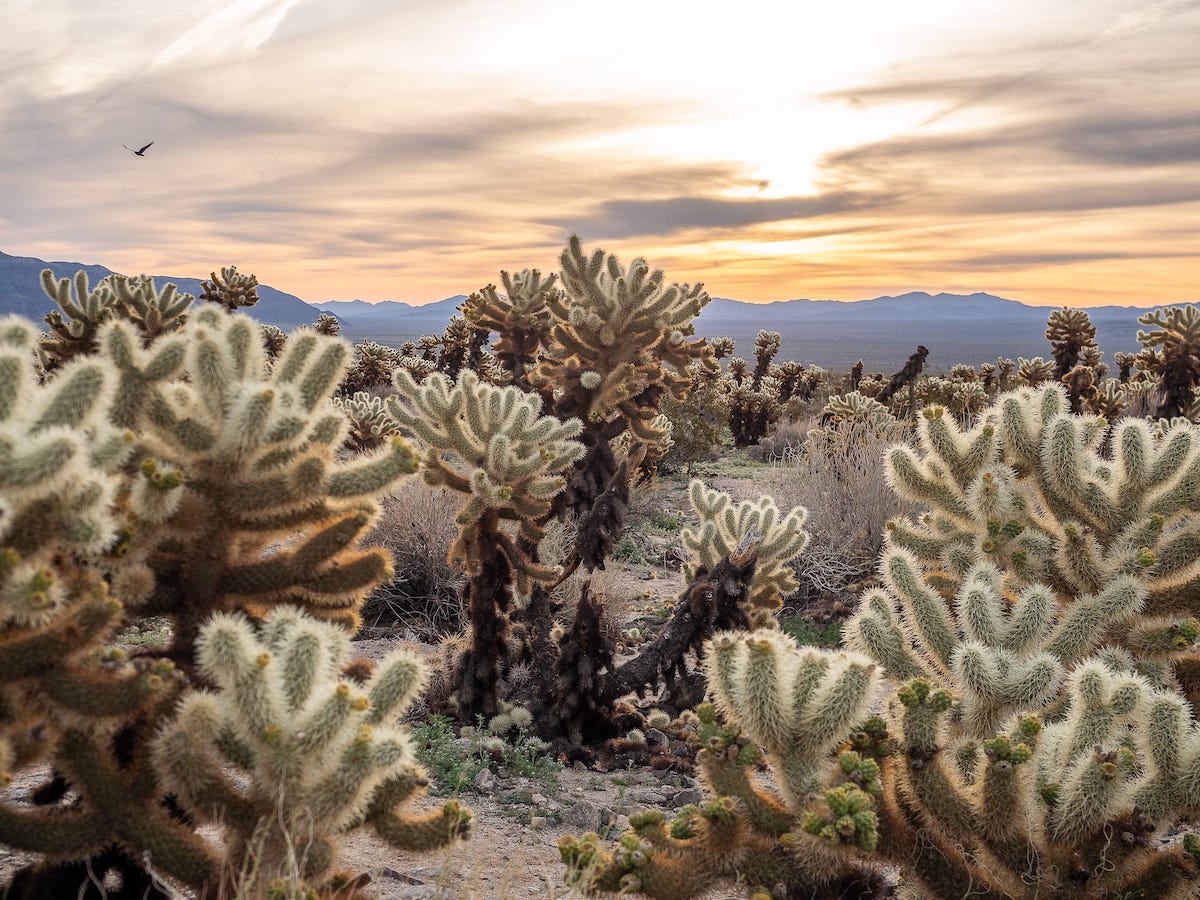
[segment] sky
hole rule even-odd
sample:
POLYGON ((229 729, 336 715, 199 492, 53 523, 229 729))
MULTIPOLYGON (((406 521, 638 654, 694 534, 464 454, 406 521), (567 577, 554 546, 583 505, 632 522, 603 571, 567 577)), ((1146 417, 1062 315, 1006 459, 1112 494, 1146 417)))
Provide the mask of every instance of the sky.
POLYGON ((671 281, 702 282, 713 295, 751 301, 809 298, 852 300, 915 290, 992 293, 1040 305, 1155 305, 1200 299, 1200 0, 906 0, 720 0, 504 0, 104 0, 0 0, 0 250, 10 254, 105 265, 118 271, 201 277, 229 263, 305 300, 432 301, 498 282, 500 269, 553 271, 568 237, 661 267, 671 281), (142 159, 125 150, 152 142, 142 159))

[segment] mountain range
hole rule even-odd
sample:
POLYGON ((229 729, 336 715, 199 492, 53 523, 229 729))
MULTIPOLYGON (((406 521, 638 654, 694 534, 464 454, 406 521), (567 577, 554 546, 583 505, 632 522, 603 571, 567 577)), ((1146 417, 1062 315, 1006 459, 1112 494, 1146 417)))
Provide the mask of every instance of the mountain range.
MULTIPOLYGON (((697 320, 697 334, 708 337, 727 335, 737 342, 736 354, 752 360, 754 337, 761 328, 779 331, 783 339, 779 359, 794 359, 843 371, 861 357, 869 370, 888 372, 898 369, 919 343, 930 348, 929 366, 936 371, 961 362, 977 364, 1003 356, 1050 356, 1044 328, 1051 309, 983 293, 961 294, 913 292, 852 302, 800 299, 758 304, 715 297, 697 320)), ((374 303, 359 300, 309 302, 265 285, 259 285, 259 303, 248 311, 258 320, 287 329, 313 323, 322 311, 338 316, 344 335, 351 340, 371 339, 392 345, 427 334, 439 334, 467 295, 459 295, 419 306, 393 300, 374 303)), ((13 256, 0 252, 0 313, 17 313, 39 321, 54 307, 41 289, 40 272, 49 267, 57 277, 69 277, 84 268, 93 284, 113 271, 102 266, 13 256)), ((1137 352, 1137 319, 1146 309, 1129 306, 1087 307, 1108 360, 1116 351, 1137 352)), ((157 284, 172 282, 181 290, 198 295, 201 279, 154 276, 157 284)))

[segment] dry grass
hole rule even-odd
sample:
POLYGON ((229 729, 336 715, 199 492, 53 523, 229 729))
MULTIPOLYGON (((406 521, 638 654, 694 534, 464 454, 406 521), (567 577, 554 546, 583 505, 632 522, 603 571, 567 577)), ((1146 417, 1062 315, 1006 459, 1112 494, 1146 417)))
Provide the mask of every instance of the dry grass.
POLYGON ((787 465, 795 463, 802 453, 806 437, 814 419, 807 418, 801 419, 788 418, 778 422, 770 434, 761 440, 757 448, 757 457, 769 463, 787 465))
POLYGON ((392 582, 377 589, 368 599, 363 610, 365 627, 402 626, 429 637, 458 631, 464 625, 461 592, 464 578, 458 570, 447 563, 446 556, 458 529, 454 521, 458 499, 446 489, 427 486, 420 478, 408 478, 384 500, 381 518, 366 542, 386 547, 394 556, 396 575, 392 582))
POLYGON ((851 585, 873 574, 887 521, 894 516, 912 514, 916 507, 898 497, 886 484, 883 467, 883 454, 892 442, 866 429, 859 429, 845 440, 821 452, 808 445, 792 464, 778 467, 773 493, 782 508, 800 505, 809 510, 805 528, 812 536, 807 548, 794 563, 801 586, 793 603, 801 609, 835 602, 850 604, 851 585))

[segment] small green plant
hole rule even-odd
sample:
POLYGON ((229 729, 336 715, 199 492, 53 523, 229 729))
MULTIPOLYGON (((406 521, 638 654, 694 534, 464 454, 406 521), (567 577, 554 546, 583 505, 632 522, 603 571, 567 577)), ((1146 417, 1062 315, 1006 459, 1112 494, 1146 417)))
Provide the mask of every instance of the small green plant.
POLYGON ((683 522, 679 515, 673 511, 660 509, 652 511, 647 522, 656 529, 667 532, 677 532, 682 528, 683 522))
POLYGON ((836 621, 817 623, 805 618, 796 612, 781 616, 780 623, 781 630, 792 637, 801 645, 828 648, 837 648, 841 642, 841 623, 836 621))
POLYGON ((419 759, 430 775, 432 792, 440 796, 454 796, 464 791, 474 791, 476 779, 484 769, 489 769, 502 778, 519 777, 529 779, 548 792, 558 791, 561 766, 545 752, 548 745, 522 728, 505 736, 496 733, 480 718, 475 726, 462 727, 460 735, 455 733, 453 719, 441 715, 432 717, 412 728, 412 738, 419 759))
POLYGON ((647 560, 646 553, 632 533, 627 532, 618 539, 614 546, 612 556, 614 560, 631 564, 644 564, 647 560))

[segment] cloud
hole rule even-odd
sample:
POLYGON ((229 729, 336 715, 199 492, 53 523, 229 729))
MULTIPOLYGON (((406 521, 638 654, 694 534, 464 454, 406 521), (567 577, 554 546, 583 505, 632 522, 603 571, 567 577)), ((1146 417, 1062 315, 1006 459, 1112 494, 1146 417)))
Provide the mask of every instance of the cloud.
MULTIPOLYGON (((436 299, 494 280, 500 267, 553 266, 567 232, 666 267, 671 278, 706 281, 720 295, 759 300, 801 295, 859 297, 917 289, 983 289, 1060 302, 1071 283, 1175 301, 1195 290, 1194 230, 1185 225, 1200 209, 1199 2, 1099 0, 1084 15, 1068 7, 1003 0, 967 15, 958 4, 878 13, 914 39, 867 35, 846 15, 827 30, 815 21, 801 43, 822 58, 759 71, 755 54, 734 46, 692 78, 696 58, 661 52, 624 81, 613 48, 627 38, 623 25, 580 18, 564 6, 525 0, 518 13, 474 0, 431 4, 278 0, 201 0, 187 7, 122 0, 94 10, 70 0, 20 0, 19 35, 0 66, 0 250, 185 274, 232 261, 301 296, 436 299), (818 46, 854 34, 877 41, 878 59, 862 45, 818 46), (104 54, 62 53, 81 35, 104 54), (120 149, 154 140, 146 160, 120 149)), ((727 34, 697 20, 680 25, 707 49, 728 45, 727 34)), ((737 23, 741 36, 779 22, 737 23)))
POLYGON ((567 231, 592 235, 599 239, 639 237, 649 235, 668 235, 681 230, 721 231, 772 222, 823 217, 885 207, 896 199, 891 195, 848 192, 828 192, 810 197, 756 198, 739 199, 687 196, 656 199, 604 200, 595 210, 581 217, 568 218, 557 223, 567 231))
POLYGON ((173 41, 153 58, 148 67, 150 71, 184 62, 193 63, 217 61, 227 62, 231 51, 256 50, 270 39, 289 12, 300 0, 232 0, 209 15, 173 41))

